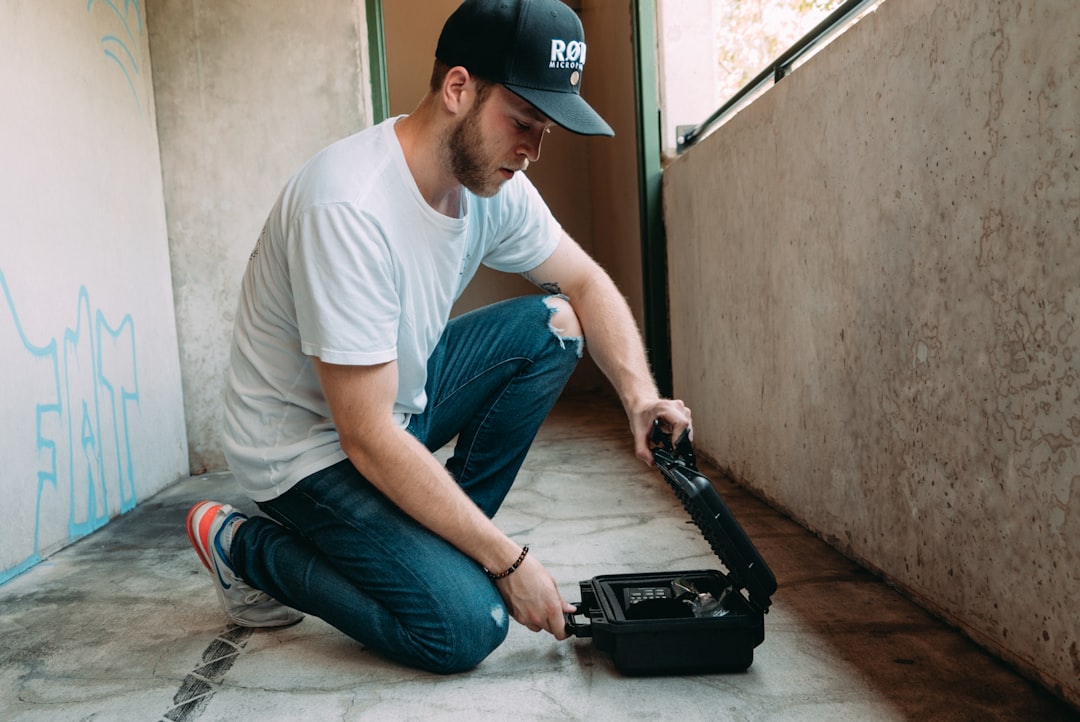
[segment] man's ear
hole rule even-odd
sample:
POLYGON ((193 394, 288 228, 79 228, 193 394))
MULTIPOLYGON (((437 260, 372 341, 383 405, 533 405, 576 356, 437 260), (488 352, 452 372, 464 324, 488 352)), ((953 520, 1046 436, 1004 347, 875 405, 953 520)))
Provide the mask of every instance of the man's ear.
POLYGON ((442 87, 442 99, 447 110, 456 115, 467 109, 466 90, 470 85, 471 76, 466 68, 460 66, 455 66, 448 71, 444 79, 442 87))

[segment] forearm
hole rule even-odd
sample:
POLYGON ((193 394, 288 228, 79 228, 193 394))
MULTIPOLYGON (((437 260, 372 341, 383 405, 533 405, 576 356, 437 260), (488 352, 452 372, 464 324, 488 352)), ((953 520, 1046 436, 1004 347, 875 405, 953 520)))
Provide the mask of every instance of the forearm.
POLYGON ((559 247, 547 261, 525 275, 541 288, 562 290, 566 294, 583 330, 590 355, 614 387, 627 414, 635 444, 635 453, 643 462, 651 464, 650 433, 654 422, 659 421, 672 433, 678 434, 691 426, 691 412, 681 401, 661 398, 646 357, 645 347, 638 327, 626 301, 608 274, 565 234, 559 247))
MULTIPOLYGON (((343 449, 358 471, 405 513, 487 569, 497 573, 505 570, 519 558, 521 546, 503 534, 467 495, 433 455, 413 436, 393 422, 391 410, 397 389, 397 362, 373 366, 336 366, 314 359, 315 364, 343 449)), ((546 629, 560 639, 566 636, 561 613, 573 610, 562 598, 553 580, 536 558, 529 555, 514 573, 497 580, 496 584, 514 618, 531 629, 546 629)))
POLYGON ((649 406, 660 396, 646 356, 644 344, 638 327, 625 298, 606 274, 599 274, 571 297, 571 303, 583 327, 590 356, 612 384, 628 414, 649 406))
POLYGON ((351 461, 363 475, 405 513, 476 561, 487 569, 502 570, 516 559, 522 547, 502 533, 462 490, 434 456, 408 432, 388 422, 380 429, 367 429, 362 445, 343 440, 343 446, 351 461))

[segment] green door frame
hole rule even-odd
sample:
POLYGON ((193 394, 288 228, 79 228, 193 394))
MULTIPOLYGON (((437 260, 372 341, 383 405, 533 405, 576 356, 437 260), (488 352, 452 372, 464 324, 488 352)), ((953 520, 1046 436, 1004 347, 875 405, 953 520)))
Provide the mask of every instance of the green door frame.
MULTIPOLYGON (((649 354, 649 360, 660 391, 665 397, 672 394, 672 370, 667 295, 666 237, 663 223, 660 115, 658 99, 656 12, 656 0, 633 0, 632 11, 638 142, 637 158, 638 164, 639 205, 644 310, 643 331, 649 354)), ((374 123, 383 120, 389 115, 388 84, 386 74, 385 41, 381 0, 366 0, 373 113, 374 123)))
POLYGON ((666 235, 663 220, 660 111, 658 98, 656 0, 633 0, 633 26, 638 145, 638 177, 644 316, 644 334, 655 379, 662 395, 671 396, 673 391, 670 333, 668 310, 668 293, 666 235))
POLYGON ((373 125, 381 122, 389 116, 389 96, 386 63, 385 37, 382 6, 382 0, 366 0, 366 15, 369 51, 369 71, 371 80, 373 125))

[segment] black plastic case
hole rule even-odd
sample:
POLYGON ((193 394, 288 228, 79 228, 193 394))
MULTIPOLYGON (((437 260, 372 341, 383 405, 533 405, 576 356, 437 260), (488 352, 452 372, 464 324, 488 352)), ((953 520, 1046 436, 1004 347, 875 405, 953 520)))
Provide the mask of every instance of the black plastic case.
POLYGON ((576 614, 567 616, 567 630, 576 637, 592 638, 596 648, 610 654, 617 669, 627 675, 641 675, 744 671, 752 665, 754 649, 764 641, 764 619, 777 586, 775 577, 711 483, 697 468, 687 433, 675 443, 656 426, 653 435, 653 454, 657 466, 728 571, 698 570, 606 575, 580 582, 581 600, 576 614), (695 616, 693 606, 697 593, 720 602, 727 612, 722 616, 695 616), (578 624, 577 616, 586 616, 589 624, 578 624))

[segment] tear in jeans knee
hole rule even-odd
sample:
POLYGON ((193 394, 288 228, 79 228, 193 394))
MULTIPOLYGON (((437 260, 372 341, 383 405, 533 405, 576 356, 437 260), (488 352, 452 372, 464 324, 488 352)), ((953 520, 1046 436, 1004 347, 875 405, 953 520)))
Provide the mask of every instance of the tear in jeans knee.
POLYGON ((543 297, 543 302, 549 307, 549 319, 548 328, 564 350, 571 343, 577 357, 582 359, 584 347, 584 336, 581 330, 580 323, 567 297, 561 294, 543 297))

